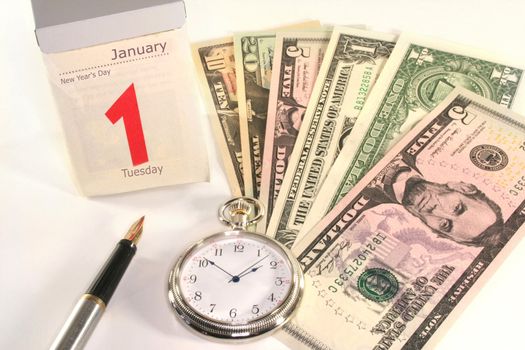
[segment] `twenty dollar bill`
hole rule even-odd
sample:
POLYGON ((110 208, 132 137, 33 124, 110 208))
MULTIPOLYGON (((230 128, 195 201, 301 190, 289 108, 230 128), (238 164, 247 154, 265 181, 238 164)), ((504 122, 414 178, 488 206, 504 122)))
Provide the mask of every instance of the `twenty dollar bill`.
POLYGON ((269 89, 271 80, 273 56, 276 32, 241 33, 234 37, 237 63, 237 78, 239 90, 239 109, 244 171, 244 178, 247 196, 257 198, 260 181, 263 148, 267 114, 269 89))
POLYGON ((268 31, 247 33, 239 33, 234 36, 234 40, 237 80, 240 124, 245 191, 245 195, 258 198, 261 179, 262 165, 268 103, 268 99, 272 73, 275 39, 277 31, 302 28, 319 28, 319 21, 309 21, 268 31))
POLYGON ((267 230, 267 234, 274 237, 282 243, 290 247, 294 241, 309 212, 314 199, 341 146, 344 142, 360 112, 368 92, 395 45, 394 35, 341 27, 335 29, 332 35, 295 144, 288 166, 267 230))
POLYGON ((399 142, 329 213, 294 249, 305 272, 305 294, 302 305, 293 321, 280 336, 292 349, 349 349, 349 341, 354 349, 388 350, 432 348, 436 332, 442 333, 447 328, 463 299, 481 288, 479 278, 494 270, 513 244, 508 242, 524 235, 525 213, 525 125, 520 122, 523 118, 489 100, 461 88, 456 90, 399 142))

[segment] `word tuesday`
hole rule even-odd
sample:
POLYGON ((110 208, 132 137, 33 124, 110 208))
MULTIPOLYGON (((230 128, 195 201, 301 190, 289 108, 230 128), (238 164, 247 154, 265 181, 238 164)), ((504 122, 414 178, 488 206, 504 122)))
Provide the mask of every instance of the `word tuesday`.
POLYGON ((112 53, 113 57, 110 59, 113 60, 127 58, 135 56, 140 56, 146 54, 155 53, 159 52, 164 54, 166 47, 166 42, 161 43, 157 43, 153 44, 134 47, 126 49, 122 49, 118 50, 116 49, 112 49, 112 53))
POLYGON ((144 168, 134 169, 121 169, 122 173, 125 178, 137 176, 152 175, 157 175, 155 174, 161 175, 163 170, 163 166, 148 166, 144 168))

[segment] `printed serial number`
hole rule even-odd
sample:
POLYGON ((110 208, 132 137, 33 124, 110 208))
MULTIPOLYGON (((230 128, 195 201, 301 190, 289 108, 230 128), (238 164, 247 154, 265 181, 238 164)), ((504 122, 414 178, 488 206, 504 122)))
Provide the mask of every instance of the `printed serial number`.
POLYGON ((358 110, 362 110, 364 104, 369 91, 372 80, 372 69, 371 67, 367 67, 363 74, 360 87, 357 93, 354 109, 358 110))
MULTIPOLYGON (((352 261, 339 275, 334 281, 334 284, 340 287, 344 287, 345 282, 360 269, 361 266, 366 262, 376 249, 380 245, 384 242, 387 237, 382 233, 378 232, 375 236, 369 243, 366 243, 365 248, 361 250, 357 256, 352 261)), ((328 288, 331 292, 336 293, 338 289, 335 285, 330 285, 328 288)))
POLYGON ((514 196, 518 196, 519 193, 525 189, 525 176, 521 176, 514 185, 509 191, 510 194, 514 196))

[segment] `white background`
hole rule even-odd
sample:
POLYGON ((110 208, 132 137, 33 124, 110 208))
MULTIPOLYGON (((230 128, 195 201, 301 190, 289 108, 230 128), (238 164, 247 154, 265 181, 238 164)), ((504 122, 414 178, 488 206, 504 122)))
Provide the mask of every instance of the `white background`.
MULTIPOLYGON (((146 215, 145 232, 137 253, 88 345, 87 349, 232 349, 231 345, 212 343, 195 336, 177 323, 166 301, 168 271, 178 255, 192 242, 223 228, 216 219, 216 208, 229 197, 227 185, 205 115, 201 115, 208 142, 211 167, 211 182, 96 198, 84 198, 77 194, 70 177, 64 143, 41 56, 33 34, 34 25, 29 1, 4 1, 0 10, 0 163, 0 349, 43 349, 49 346, 75 303, 130 224, 141 215, 146 215)), ((188 31, 192 41, 211 39, 236 31, 265 29, 306 19, 317 19, 326 24, 365 24, 376 30, 408 30, 468 44, 510 56, 524 57, 525 3, 519 0, 480 1, 474 0, 352 1, 348 0, 252 1, 187 0, 188 31)), ((522 348, 525 280, 525 243, 522 240, 438 344, 437 349, 491 349, 522 348)), ((240 345, 236 349, 286 349, 283 345, 271 337, 240 345)), ((518 106, 517 112, 525 115, 525 108, 518 106)))

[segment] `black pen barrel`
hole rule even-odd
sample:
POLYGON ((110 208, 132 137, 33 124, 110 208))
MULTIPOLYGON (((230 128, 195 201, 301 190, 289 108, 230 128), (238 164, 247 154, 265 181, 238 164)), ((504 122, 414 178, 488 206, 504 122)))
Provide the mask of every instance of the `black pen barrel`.
POLYGON ((118 242, 112 253, 85 294, 79 300, 52 344, 49 350, 82 350, 96 326, 127 268, 136 252, 136 244, 142 235, 144 220, 144 215, 134 223, 130 228, 123 239, 118 242))
POLYGON ((87 294, 93 295, 99 298, 107 305, 118 285, 137 249, 135 244, 129 240, 125 239, 121 239, 117 244, 113 252, 105 264, 88 290, 87 294))

